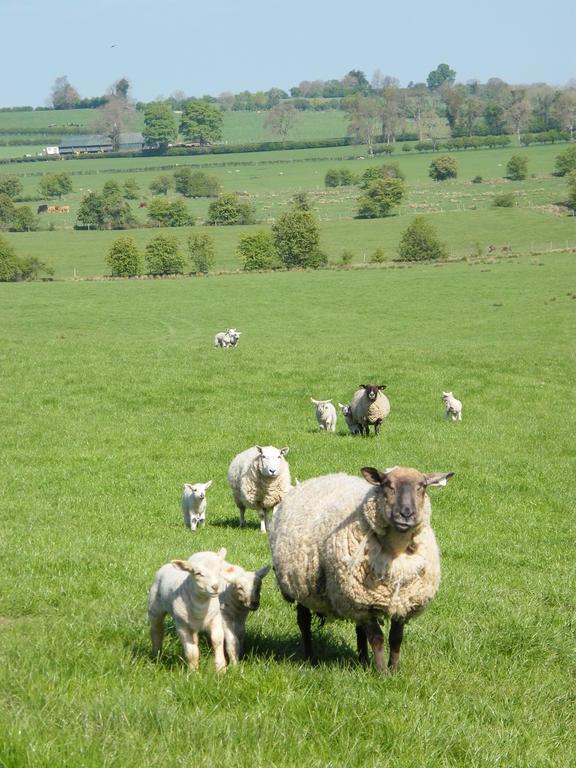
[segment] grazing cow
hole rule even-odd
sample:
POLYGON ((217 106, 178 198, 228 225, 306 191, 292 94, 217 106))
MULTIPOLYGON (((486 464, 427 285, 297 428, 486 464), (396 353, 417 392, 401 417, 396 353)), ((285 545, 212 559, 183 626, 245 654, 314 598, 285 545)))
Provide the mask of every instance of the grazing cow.
POLYGON ((39 205, 37 209, 37 214, 39 214, 47 212, 48 208, 48 206, 46 205, 39 205))
POLYGON ((68 205, 63 205, 65 206, 61 206, 57 207, 58 212, 63 213, 69 213, 70 211, 70 206, 68 205))
POLYGON ((58 209, 57 206, 47 206, 47 213, 52 213, 57 212, 58 209))

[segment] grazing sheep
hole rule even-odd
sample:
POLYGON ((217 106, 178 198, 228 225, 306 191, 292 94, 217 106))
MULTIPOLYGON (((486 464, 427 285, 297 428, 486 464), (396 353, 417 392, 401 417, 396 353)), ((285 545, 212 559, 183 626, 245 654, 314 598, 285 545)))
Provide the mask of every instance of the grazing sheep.
POLYGON ((221 588, 219 599, 224 631, 225 647, 230 663, 235 665, 243 653, 246 619, 250 611, 256 611, 259 606, 262 581, 270 569, 270 564, 255 572, 246 571, 240 566, 225 562, 222 573, 221 588))
POLYGON ((383 394, 382 390, 386 388, 386 385, 362 384, 354 394, 351 405, 351 411, 354 422, 358 425, 361 435, 369 436, 369 426, 374 425, 374 430, 375 436, 379 434, 380 425, 390 413, 390 404, 387 397, 383 394))
POLYGON ((206 491, 212 485, 212 480, 206 483, 191 484, 185 483, 182 499, 182 509, 184 524, 194 532, 197 527, 205 525, 207 501, 206 500, 206 491))
POLYGON ((424 611, 436 593, 440 579, 440 556, 430 521, 431 508, 427 488, 446 484, 453 473, 422 473, 413 468, 395 467, 384 472, 367 466, 361 470, 365 479, 340 473, 310 479, 286 496, 277 509, 272 524, 269 538, 275 575, 282 594, 286 600, 297 603, 298 624, 302 635, 305 659, 312 658, 311 611, 327 619, 346 619, 355 622, 360 662, 368 663, 368 640, 372 648, 377 669, 386 669, 384 638, 378 622, 385 617, 392 619, 389 637, 390 653, 388 665, 392 672, 398 667, 404 624, 411 618, 424 611))
POLYGON ((321 431, 335 432, 337 415, 336 410, 332 403, 331 399, 327 400, 315 400, 314 398, 310 398, 312 402, 316 405, 315 414, 321 431))
POLYGON ((234 328, 230 328, 223 332, 217 333, 214 339, 214 348, 220 347, 224 349, 234 347, 237 345, 241 333, 234 328))
POLYGON ((452 392, 445 392, 443 391, 441 396, 446 406, 446 412, 445 416, 446 420, 451 419, 455 421, 457 420, 462 421, 462 402, 454 397, 452 392))
POLYGON ((268 529, 268 515, 290 489, 291 484, 289 466, 285 458, 290 448, 286 447, 281 449, 271 446, 262 447, 255 446, 238 454, 231 462, 228 472, 228 480, 231 487, 234 499, 240 513, 240 526, 244 527, 244 516, 246 508, 252 508, 258 510, 261 531, 265 533, 268 529))
POLYGON ((345 404, 338 403, 339 408, 340 408, 343 415, 348 428, 350 434, 355 435, 361 433, 359 425, 355 422, 352 415, 351 404, 345 404))
POLYGON ((164 630, 164 619, 167 612, 171 615, 182 644, 184 656, 191 670, 198 669, 199 652, 198 637, 200 630, 209 634, 214 653, 214 664, 217 671, 224 671, 226 667, 223 624, 218 601, 223 563, 226 555, 226 549, 222 548, 218 554, 211 552, 197 552, 187 560, 175 560, 161 567, 155 575, 148 599, 148 613, 153 656, 158 656, 161 652, 164 630))

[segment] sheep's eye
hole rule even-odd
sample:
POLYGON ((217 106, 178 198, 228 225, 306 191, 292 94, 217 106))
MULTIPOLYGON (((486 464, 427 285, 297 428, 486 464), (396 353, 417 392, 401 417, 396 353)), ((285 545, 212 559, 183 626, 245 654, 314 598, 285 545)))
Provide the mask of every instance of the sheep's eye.
POLYGON ((244 588, 238 585, 237 590, 239 594, 243 594, 244 592, 244 588))

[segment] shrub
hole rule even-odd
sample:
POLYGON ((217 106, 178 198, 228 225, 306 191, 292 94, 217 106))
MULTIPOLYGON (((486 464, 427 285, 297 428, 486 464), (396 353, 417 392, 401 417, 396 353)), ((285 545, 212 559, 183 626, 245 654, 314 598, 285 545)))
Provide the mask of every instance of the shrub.
POLYGON ((130 200, 138 199, 140 192, 140 188, 135 178, 129 177, 124 181, 123 188, 123 194, 125 199, 130 200))
POLYGON ((0 282, 9 282, 21 279, 22 275, 22 269, 23 265, 22 260, 18 257, 14 248, 6 239, 0 236, 0 282))
POLYGON ((276 249, 281 262, 288 268, 298 266, 315 268, 327 262, 327 257, 319 252, 319 230, 316 218, 311 211, 293 205, 291 209, 282 214, 272 228, 272 232, 276 249))
POLYGON ((353 262, 354 254, 350 249, 343 249, 340 260, 340 265, 348 265, 353 262))
POLYGON ((440 181, 457 177, 457 164, 455 159, 449 155, 441 155, 434 159, 430 165, 429 170, 429 176, 436 181, 440 181))
POLYGON ((477 175, 472 179, 472 183, 475 184, 479 184, 483 182, 483 178, 481 175, 477 175))
POLYGON ((241 201, 235 193, 221 193, 218 198, 209 205, 207 222, 212 225, 220 225, 249 224, 254 222, 255 214, 255 207, 250 203, 241 201))
POLYGON ((402 151, 405 152, 411 152, 413 148, 411 144, 405 143, 402 146, 402 151))
POLYGON ((200 273, 208 273, 213 266, 215 261, 215 246, 212 237, 206 233, 190 234, 187 243, 191 261, 193 266, 193 271, 200 273))
POLYGON ((243 269, 247 271, 262 269, 274 269, 280 266, 280 262, 274 240, 273 234, 264 230, 258 230, 257 232, 251 233, 241 236, 240 240, 236 249, 236 255, 243 261, 243 269))
POLYGON ((506 172, 507 178, 517 181, 526 179, 528 171, 528 157, 521 155, 513 155, 509 160, 506 167, 506 172))
POLYGON ((378 247, 373 253, 370 258, 370 263, 382 263, 386 261, 387 257, 382 247, 378 247))
POLYGON ((112 244, 105 257, 106 263, 110 266, 112 276, 121 277, 131 277, 141 274, 142 270, 142 261, 140 253, 133 239, 127 235, 116 239, 112 244))
POLYGON ((150 241, 146 247, 146 259, 149 274, 170 274, 183 273, 185 260, 179 249, 178 241, 174 236, 159 234, 150 241))
POLYGON ((174 172, 173 176, 175 189, 184 196, 192 198, 209 197, 217 197, 220 192, 221 188, 220 182, 217 177, 209 176, 202 171, 194 170, 189 167, 183 167, 174 172))
POLYGON ((360 196, 359 201, 358 218, 377 218, 387 216, 394 207, 400 204, 405 194, 406 188, 402 178, 385 177, 369 182, 365 190, 364 194, 360 196))
POLYGON ((574 211, 576 211, 576 170, 573 170, 569 176, 569 183, 568 198, 567 202, 569 207, 574 211))
POLYGON ((20 195, 23 188, 22 183, 19 177, 11 174, 0 175, 0 193, 4 194, 13 199, 20 195))
POLYGON ((445 245, 439 241, 436 235, 435 229, 431 223, 423 217, 416 217, 403 233, 400 240, 398 251, 398 260, 403 261, 413 261, 432 260, 446 257, 447 253, 445 245))
POLYGON ((340 171, 337 169, 328 169, 325 175, 324 183, 326 188, 334 188, 340 186, 340 171))
POLYGON ((493 207, 498 207, 507 208, 514 207, 515 203, 515 198, 514 194, 510 192, 511 193, 501 193, 495 196, 493 200, 493 207))
POLYGON ((154 194, 162 194, 166 195, 171 187, 173 182, 173 178, 168 174, 161 174, 150 181, 149 188, 154 194))
POLYGON ((557 175, 563 176, 568 174, 575 170, 576 170, 576 144, 567 148, 566 150, 556 157, 555 163, 555 167, 557 175))
POLYGON ((405 180, 405 176, 397 163, 388 163, 375 167, 371 167, 365 170, 360 179, 360 187, 366 189, 371 182, 383 178, 393 178, 405 180))
POLYGON ((160 198, 154 198, 150 203, 147 210, 147 214, 149 219, 159 225, 171 227, 176 227, 185 226, 191 223, 189 214, 183 201, 179 200, 172 202, 166 199, 160 198))

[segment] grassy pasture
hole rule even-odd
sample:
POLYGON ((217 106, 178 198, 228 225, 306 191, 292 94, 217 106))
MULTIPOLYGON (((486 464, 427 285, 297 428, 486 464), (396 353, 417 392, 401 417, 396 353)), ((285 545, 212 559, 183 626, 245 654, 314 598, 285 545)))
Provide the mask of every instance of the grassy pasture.
POLYGON ((347 766, 512 766, 568 768, 576 763, 574 672, 575 659, 573 566, 574 412, 576 277, 572 254, 556 254, 484 264, 423 265, 397 269, 215 276, 204 279, 0 285, 0 471, 0 766, 200 765, 347 766), (239 668, 217 678, 205 643, 198 675, 184 670, 176 636, 168 630, 161 662, 150 662, 145 608, 148 589, 158 565, 197 550, 228 546, 229 559, 252 569, 270 561, 254 512, 241 531, 225 477, 231 457, 255 442, 291 446, 288 458, 297 479, 343 470, 356 475, 361 466, 407 464, 426 470, 456 471, 447 488, 433 491, 433 522, 443 555, 443 582, 430 610, 407 627, 400 674, 392 679, 355 665, 353 627, 336 623, 314 630, 322 662, 316 669, 302 664, 294 609, 282 601, 270 575, 264 583, 261 609, 248 621, 248 657, 239 668), (393 412, 378 439, 349 437, 341 418, 334 436, 318 433, 309 396, 347 401, 358 383, 367 379, 387 384, 393 412), (183 528, 179 504, 183 482, 210 480, 208 526, 194 535, 183 528), (465 402, 463 424, 445 424, 440 392, 449 387, 465 402), (230 323, 244 332, 238 349, 227 352, 212 349, 213 334, 230 323))
MULTIPOLYGON (((441 184, 428 179, 431 154, 401 153, 392 156, 407 177, 408 197, 393 216, 375 221, 356 220, 358 187, 324 189, 324 176, 330 167, 345 167, 359 175, 373 163, 387 162, 383 156, 370 161, 361 155, 362 147, 353 147, 201 157, 88 160, 11 166, 9 171, 19 175, 31 206, 50 201, 37 199, 37 186, 42 174, 63 169, 71 175, 75 189, 59 202, 70 205, 70 213, 39 216, 41 230, 36 233, 5 233, 22 256, 37 256, 55 266, 56 277, 95 276, 105 274, 104 256, 111 242, 120 234, 115 232, 73 232, 78 207, 87 190, 100 190, 110 178, 121 183, 131 175, 140 186, 141 200, 150 200, 149 183, 160 172, 172 173, 179 165, 199 168, 219 178, 225 191, 236 191, 255 204, 260 227, 267 228, 287 208, 294 193, 307 190, 321 226, 321 244, 332 262, 337 262, 344 247, 354 252, 354 263, 363 263, 379 245, 393 258, 401 234, 414 214, 431 215, 440 237, 446 242, 453 258, 468 257, 478 243, 484 252, 491 243, 499 250, 505 245, 524 254, 576 247, 575 219, 558 206, 566 196, 566 180, 552 175, 555 159, 561 148, 554 146, 539 146, 522 150, 529 158, 530 179, 514 183, 504 178, 506 164, 516 148, 457 152, 459 178, 441 184), (493 209, 494 196, 504 191, 514 192, 517 205, 512 209, 493 209), (485 179, 480 185, 470 182, 478 174, 485 179)), ((210 228, 217 247, 216 270, 231 270, 239 267, 234 251, 246 228, 210 228)), ((146 228, 146 209, 137 209, 137 201, 131 204, 142 227, 129 233, 142 248, 157 231, 146 228)), ((199 224, 206 218, 209 200, 186 200, 187 209, 199 224)), ((170 230, 184 243, 190 230, 170 230)))

